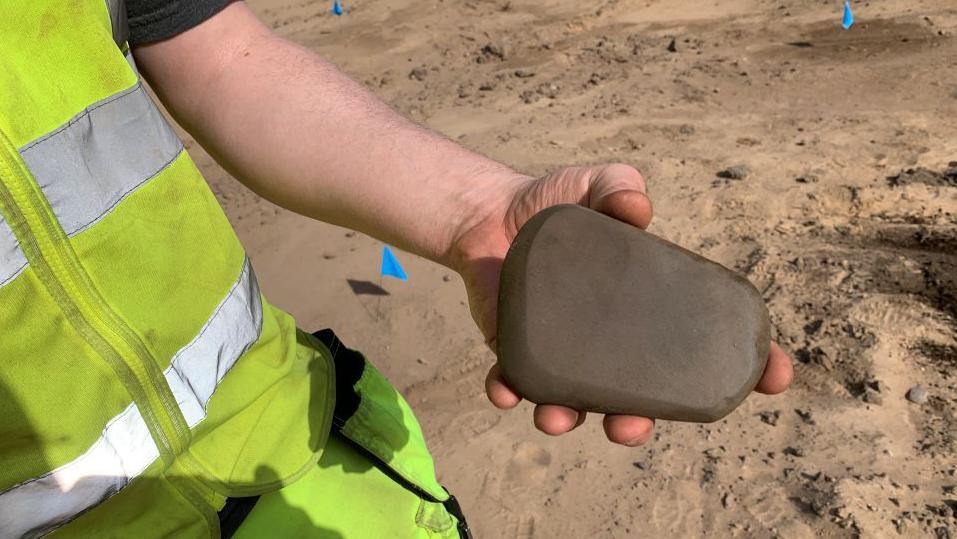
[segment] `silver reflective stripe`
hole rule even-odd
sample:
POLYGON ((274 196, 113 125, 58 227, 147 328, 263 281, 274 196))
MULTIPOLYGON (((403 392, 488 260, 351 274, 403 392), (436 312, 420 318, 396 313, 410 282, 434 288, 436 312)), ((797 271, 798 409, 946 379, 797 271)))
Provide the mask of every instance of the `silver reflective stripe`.
POLYGON ((132 87, 93 105, 58 129, 21 148, 20 153, 43 192, 65 232, 69 235, 80 231, 98 221, 125 197, 169 165, 183 150, 183 145, 140 84, 132 87))
MULTIPOLYGON (((68 236, 78 233, 104 217, 114 206, 134 190, 168 166, 183 150, 182 144, 141 85, 137 85, 94 104, 56 130, 24 146, 20 153, 48 200, 68 236)), ((9 227, 0 216, 0 287, 19 276, 27 265, 27 260, 9 227)), ((127 50, 126 58, 134 72, 136 68, 131 52, 127 50)))
POLYGON ((105 0, 109 11, 111 22, 113 39, 116 44, 121 47, 128 39, 129 31, 126 8, 124 0, 105 0))
POLYGON ((101 435, 83 455, 49 473, 15 486, 0 495, 0 537, 38 537, 48 533, 119 491, 158 457, 158 451, 135 404, 131 404, 126 410, 109 422, 101 435))
POLYGON ((27 264, 26 259, 21 249, 17 240, 9 226, 0 215, 0 286, 2 286, 20 274, 27 264))
POLYGON ((176 353, 169 367, 164 373, 174 396, 189 426, 193 427, 205 418, 207 405, 217 386, 236 361, 259 337, 262 325, 262 305, 257 280, 247 259, 240 279, 197 337, 190 343, 176 353))
MULTIPOLYGON (((0 494, 0 537, 39 537, 56 529, 121 490, 158 458, 158 450, 135 404, 130 404, 124 411, 109 421, 99 437, 84 454, 44 475, 13 486, 0 494)), ((262 325, 262 304, 257 280, 247 258, 237 281, 194 339, 177 352, 164 374, 190 427, 194 427, 205 418, 208 401, 223 378, 247 349, 258 340, 262 325)))

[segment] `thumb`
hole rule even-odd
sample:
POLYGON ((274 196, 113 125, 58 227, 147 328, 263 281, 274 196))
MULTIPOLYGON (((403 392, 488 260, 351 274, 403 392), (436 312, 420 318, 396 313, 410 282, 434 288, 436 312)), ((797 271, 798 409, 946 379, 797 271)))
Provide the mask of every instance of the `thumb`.
POLYGON ((630 166, 621 164, 606 165, 598 170, 592 179, 589 191, 588 207, 622 221, 644 229, 650 224, 653 213, 652 203, 646 194, 646 186, 644 178, 636 169, 630 166))

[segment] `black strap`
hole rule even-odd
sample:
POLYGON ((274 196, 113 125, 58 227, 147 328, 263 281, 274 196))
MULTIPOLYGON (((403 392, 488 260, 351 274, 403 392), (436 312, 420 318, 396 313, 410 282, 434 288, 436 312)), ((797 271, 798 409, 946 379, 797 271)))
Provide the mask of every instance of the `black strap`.
MULTIPOLYGON (((438 503, 437 499, 398 474, 371 452, 340 433, 342 427, 357 410, 362 397, 355 391, 355 385, 361 377, 365 366, 364 357, 359 353, 345 346, 331 329, 325 329, 312 334, 327 347, 333 356, 336 372, 336 402, 333 420, 333 434, 362 454, 387 476, 397 483, 426 501, 438 503)), ((443 504, 446 510, 457 519, 459 535, 463 539, 472 539, 472 535, 457 499, 449 493, 449 498, 443 504)))
POLYGON ((338 432, 358 409, 361 399, 355 388, 364 371, 365 363, 364 357, 357 351, 347 348, 339 339, 331 329, 324 329, 312 334, 325 345, 333 357, 335 369, 336 399, 333 415, 332 426, 333 432, 338 432))
POLYGON ((473 539, 472 535, 459 503, 455 497, 449 493, 449 497, 443 504, 447 512, 448 512, 456 518, 458 522, 458 530, 461 539, 473 539))
POLYGON ((220 523, 221 537, 224 539, 228 539, 232 537, 246 518, 250 513, 258 501, 261 496, 251 496, 253 497, 227 498, 225 506, 218 513, 220 523))

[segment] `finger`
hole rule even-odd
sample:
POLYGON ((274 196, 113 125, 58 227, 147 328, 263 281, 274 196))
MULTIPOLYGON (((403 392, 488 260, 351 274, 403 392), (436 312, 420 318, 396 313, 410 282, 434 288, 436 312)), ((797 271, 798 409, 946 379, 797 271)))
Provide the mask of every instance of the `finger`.
POLYGON ((776 343, 772 342, 770 348, 768 361, 761 379, 759 381, 755 390, 761 393, 774 395, 785 391, 793 380, 793 366, 790 358, 776 343))
POLYGON ((488 398, 493 405, 500 409, 511 409, 518 405, 522 400, 520 396, 508 386, 501 375, 497 364, 491 367, 487 376, 485 383, 485 387, 488 398))
POLYGON ((577 426, 583 421, 581 414, 575 410, 563 406, 551 405, 536 405, 534 412, 534 421, 536 428, 549 435, 556 436, 569 432, 577 426))
POLYGON ((636 416, 616 415, 605 415, 603 422, 603 428, 608 439, 613 442, 619 444, 632 447, 644 444, 651 439, 654 426, 654 419, 636 416))

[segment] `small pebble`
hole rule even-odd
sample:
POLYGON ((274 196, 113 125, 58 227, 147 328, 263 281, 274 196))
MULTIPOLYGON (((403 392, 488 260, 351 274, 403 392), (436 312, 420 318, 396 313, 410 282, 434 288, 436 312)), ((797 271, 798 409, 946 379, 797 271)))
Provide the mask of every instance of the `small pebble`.
POLYGON ((413 80, 421 81, 425 79, 428 73, 426 69, 418 67, 411 70, 409 74, 409 78, 413 80))
POLYGON ((797 457, 804 457, 805 455, 804 451, 799 448, 789 446, 785 448, 782 452, 786 455, 797 457))
POLYGON ((918 385, 911 388, 907 391, 906 396, 907 400, 911 402, 916 404, 921 405, 926 403, 928 399, 928 395, 926 391, 922 386, 918 385))
POLYGON ((804 326, 804 332, 809 335, 817 333, 821 328, 823 324, 823 319, 818 319, 810 322, 804 326))
POLYGON ((504 47, 498 44, 492 43, 487 43, 482 49, 482 53, 486 54, 486 55, 498 57, 500 59, 505 59, 506 53, 504 47))
POLYGON ((537 89, 537 93, 551 99, 557 98, 561 89, 557 84, 551 83, 549 84, 544 84, 540 85, 537 89))
POLYGON ((718 177, 726 179, 739 180, 743 180, 750 174, 750 170, 748 166, 743 164, 739 164, 720 171, 717 174, 718 177))
POLYGON ((331 253, 323 253, 322 255, 323 259, 328 260, 330 260, 336 258, 336 255, 331 253))
POLYGON ((766 411, 758 413, 760 420, 765 423, 772 426, 776 426, 778 420, 780 416, 780 411, 766 411))
POLYGON ((815 423, 814 418, 813 420, 812 412, 809 410, 794 409, 794 410, 801 419, 805 424, 814 425, 815 423))
POLYGON ((442 278, 444 282, 450 282, 452 279, 451 275, 445 274, 442 278))

